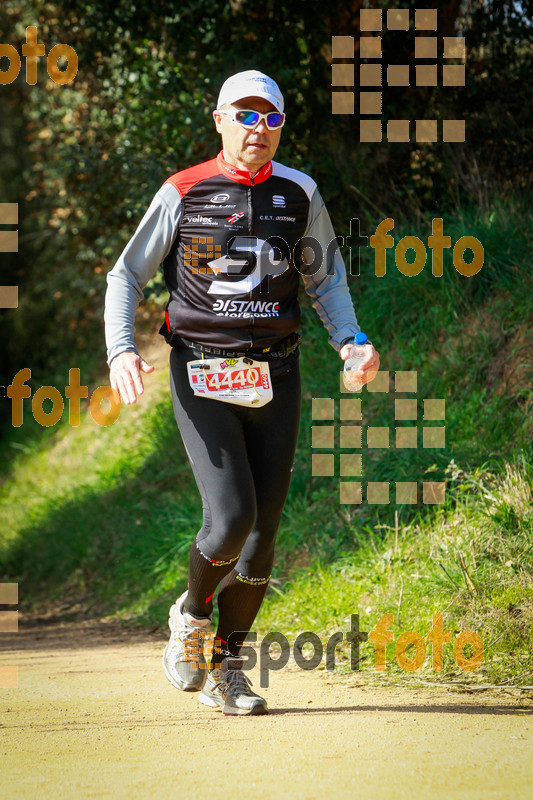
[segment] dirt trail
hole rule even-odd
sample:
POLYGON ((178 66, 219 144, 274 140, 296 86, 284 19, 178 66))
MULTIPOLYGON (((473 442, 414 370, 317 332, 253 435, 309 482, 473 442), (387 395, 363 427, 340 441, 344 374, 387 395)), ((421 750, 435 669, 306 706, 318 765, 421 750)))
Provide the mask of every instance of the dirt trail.
MULTIPOLYGON (((196 694, 179 692, 167 682, 160 665, 164 636, 135 634, 97 624, 68 624, 23 628, 16 634, 0 634, 0 664, 18 664, 19 688, 0 690, 0 797, 5 798, 90 798, 139 799, 163 797, 235 796, 260 800, 275 797, 316 800, 332 796, 340 798, 469 798, 529 798, 533 797, 532 702, 507 696, 475 696, 434 689, 375 688, 364 685, 364 671, 337 678, 323 672, 303 672, 293 664, 271 675, 270 687, 264 690, 272 713, 263 717, 227 717, 199 705, 196 694)), ((259 670, 248 673, 259 691, 259 670)))

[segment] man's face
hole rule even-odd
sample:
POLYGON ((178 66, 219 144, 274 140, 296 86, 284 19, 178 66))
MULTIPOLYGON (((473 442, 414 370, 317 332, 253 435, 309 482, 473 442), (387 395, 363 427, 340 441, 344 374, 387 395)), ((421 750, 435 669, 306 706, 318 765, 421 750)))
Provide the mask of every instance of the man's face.
MULTIPOLYGON (((245 128, 225 114, 214 110, 213 115, 217 131, 221 134, 224 156, 227 161, 240 169, 248 170, 253 175, 274 156, 280 140, 281 128, 272 131, 267 128, 265 120, 261 120, 254 129, 245 128)), ((277 110, 271 103, 264 98, 256 97, 247 97, 233 103, 232 107, 236 109, 249 109, 264 113, 277 110)))

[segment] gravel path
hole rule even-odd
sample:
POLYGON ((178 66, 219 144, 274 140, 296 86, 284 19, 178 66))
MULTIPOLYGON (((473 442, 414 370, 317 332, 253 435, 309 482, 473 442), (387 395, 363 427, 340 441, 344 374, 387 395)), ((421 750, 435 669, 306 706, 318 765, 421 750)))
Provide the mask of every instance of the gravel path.
POLYGON ((265 692, 271 712, 265 717, 226 717, 199 704, 195 693, 180 693, 165 680, 160 658, 165 641, 163 634, 134 634, 106 625, 69 623, 23 628, 17 634, 0 634, 0 665, 17 664, 20 684, 17 689, 0 689, 0 797, 5 798, 37 798, 41 800, 69 798, 167 798, 230 797, 265 799, 318 800, 331 797, 373 800, 411 798, 531 800, 533 796, 532 701, 511 696, 458 694, 442 689, 385 688, 365 685, 364 672, 342 676, 299 670, 294 663, 271 676, 269 689, 260 690, 258 669, 250 673, 256 691, 265 692))

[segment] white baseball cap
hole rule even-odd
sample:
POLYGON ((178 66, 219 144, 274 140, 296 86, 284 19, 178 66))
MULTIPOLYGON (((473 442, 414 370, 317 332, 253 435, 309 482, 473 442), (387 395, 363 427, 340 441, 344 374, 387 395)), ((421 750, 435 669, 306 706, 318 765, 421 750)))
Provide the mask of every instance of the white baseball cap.
POLYGON ((265 74, 256 70, 249 70, 237 73, 229 77, 222 86, 218 97, 217 108, 221 108, 224 104, 230 104, 245 97, 262 97, 272 103, 279 112, 283 112, 284 106, 284 100, 278 85, 269 77, 265 74))

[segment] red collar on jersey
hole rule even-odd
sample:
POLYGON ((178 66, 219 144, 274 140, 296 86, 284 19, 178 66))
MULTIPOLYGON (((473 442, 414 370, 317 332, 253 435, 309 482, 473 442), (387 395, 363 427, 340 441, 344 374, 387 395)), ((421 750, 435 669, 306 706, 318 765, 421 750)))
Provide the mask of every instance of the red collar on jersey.
POLYGON ((251 174, 246 170, 241 170, 226 161, 223 156, 223 151, 220 151, 217 157, 217 162, 222 172, 234 181, 248 185, 260 183, 264 181, 270 177, 272 173, 272 162, 268 161, 252 178, 251 174))

